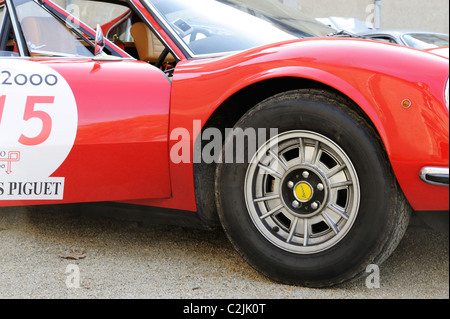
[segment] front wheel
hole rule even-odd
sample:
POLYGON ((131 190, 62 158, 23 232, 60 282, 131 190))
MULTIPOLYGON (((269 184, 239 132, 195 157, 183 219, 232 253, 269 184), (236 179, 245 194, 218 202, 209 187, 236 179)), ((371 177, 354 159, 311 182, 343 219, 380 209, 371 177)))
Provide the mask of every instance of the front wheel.
POLYGON ((396 182, 382 146, 373 129, 339 96, 321 90, 299 90, 280 94, 261 103, 247 113, 237 124, 235 129, 247 130, 251 128, 255 130, 278 128, 278 134, 258 147, 254 153, 247 156, 252 149, 248 144, 238 150, 233 135, 225 141, 224 152, 233 148, 235 153, 244 152, 246 161, 242 163, 224 161, 217 169, 216 188, 219 217, 229 238, 241 255, 258 271, 278 282, 314 287, 332 286, 359 277, 371 263, 379 264, 387 258, 400 241, 408 224, 410 213, 410 208, 396 182))

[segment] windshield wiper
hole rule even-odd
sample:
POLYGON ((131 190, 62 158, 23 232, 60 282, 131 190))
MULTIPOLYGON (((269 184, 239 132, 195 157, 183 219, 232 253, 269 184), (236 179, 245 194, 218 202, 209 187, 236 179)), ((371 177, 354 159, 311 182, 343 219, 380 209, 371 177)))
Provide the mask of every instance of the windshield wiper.
POLYGON ((338 31, 328 34, 329 37, 343 37, 360 38, 365 38, 354 33, 344 30, 338 30, 338 31))

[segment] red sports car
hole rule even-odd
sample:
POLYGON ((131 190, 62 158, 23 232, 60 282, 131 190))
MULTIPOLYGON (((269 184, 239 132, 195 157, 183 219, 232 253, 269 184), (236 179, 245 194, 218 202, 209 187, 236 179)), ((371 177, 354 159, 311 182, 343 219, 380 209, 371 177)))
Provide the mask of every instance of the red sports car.
POLYGON ((196 216, 207 229, 222 226, 232 243, 246 261, 263 274, 278 282, 315 287, 335 286, 363 275, 368 265, 381 263, 392 253, 404 234, 412 211, 449 211, 449 114, 448 97, 449 59, 442 56, 405 47, 343 36, 328 36, 332 31, 273 1, 205 0, 91 0, 82 3, 95 4, 98 9, 91 12, 59 0, 57 5, 47 0, 4 0, 0 5, 0 207, 14 206, 98 202, 114 202, 126 207, 158 207, 178 218, 182 214, 196 216), (90 12, 87 25, 80 20, 79 12, 90 12))

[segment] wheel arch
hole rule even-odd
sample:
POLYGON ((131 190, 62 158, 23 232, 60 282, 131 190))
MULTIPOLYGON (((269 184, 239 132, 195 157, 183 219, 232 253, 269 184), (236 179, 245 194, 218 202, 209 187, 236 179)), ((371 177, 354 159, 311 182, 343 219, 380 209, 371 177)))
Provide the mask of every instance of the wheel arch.
MULTIPOLYGON (((238 89, 221 103, 217 107, 205 123, 201 132, 209 128, 217 128, 221 130, 223 138, 225 129, 234 127, 241 117, 257 104, 270 97, 287 91, 302 89, 318 89, 333 93, 344 101, 368 123, 373 128, 380 140, 381 147, 385 150, 385 154, 388 159, 388 153, 384 144, 383 131, 377 128, 380 121, 367 101, 361 95, 358 102, 355 98, 343 93, 343 91, 326 83, 309 78, 296 76, 276 76, 257 81, 238 89), (361 104, 366 105, 365 109, 361 104), (375 116, 375 120, 371 117, 375 116)), ((208 225, 214 228, 220 226, 216 208, 216 200, 215 187, 214 183, 216 166, 215 164, 207 164, 203 163, 194 164, 194 182, 197 207, 200 218, 208 225)), ((196 145, 201 142, 201 134, 196 141, 196 145)), ((343 87, 350 85, 345 83, 340 86, 343 87)), ((354 88, 352 88, 353 93, 358 91, 354 88)))

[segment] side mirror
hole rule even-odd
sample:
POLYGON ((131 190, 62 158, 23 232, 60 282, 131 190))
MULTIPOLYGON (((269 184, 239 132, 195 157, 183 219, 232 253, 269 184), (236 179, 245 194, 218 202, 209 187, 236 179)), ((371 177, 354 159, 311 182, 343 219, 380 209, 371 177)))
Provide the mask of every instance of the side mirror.
POLYGON ((95 56, 96 56, 102 53, 105 46, 105 42, 103 33, 101 28, 99 24, 97 24, 95 42, 95 48, 94 52, 95 56))

